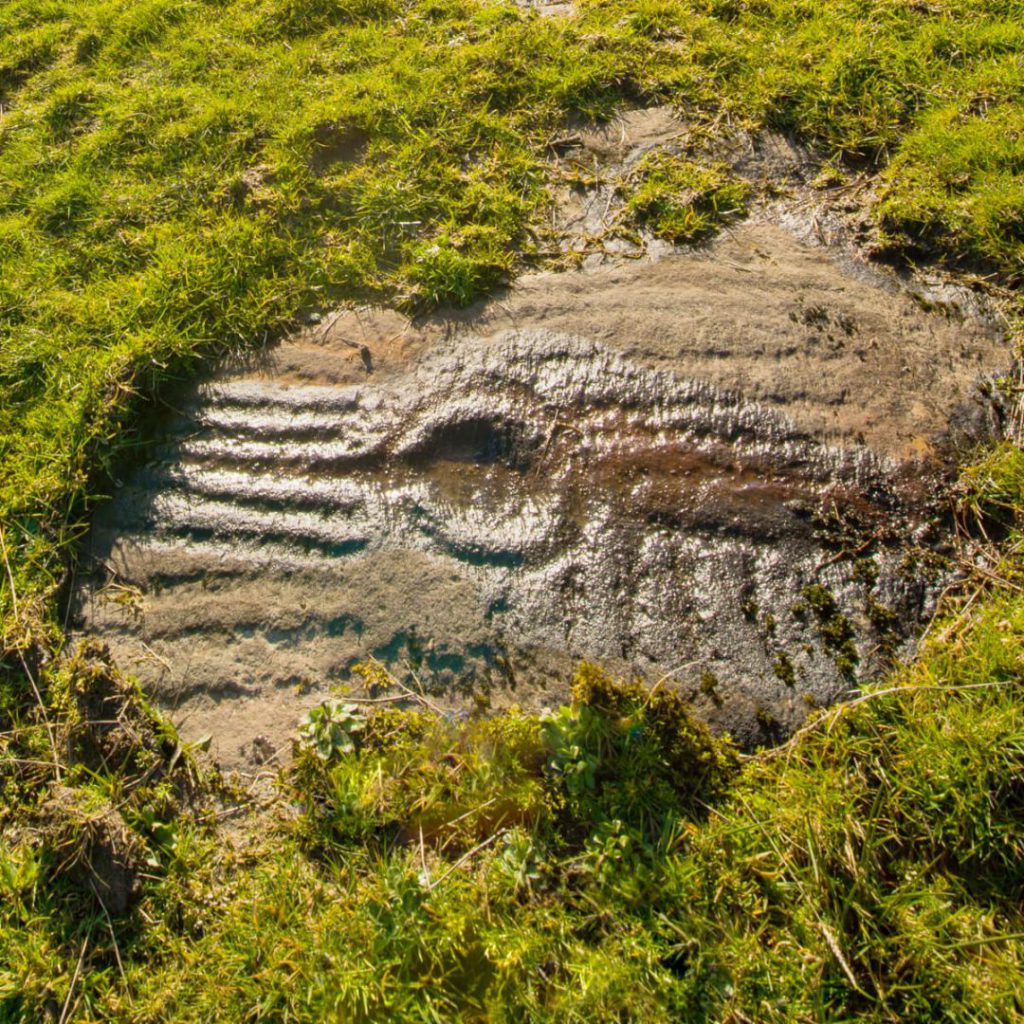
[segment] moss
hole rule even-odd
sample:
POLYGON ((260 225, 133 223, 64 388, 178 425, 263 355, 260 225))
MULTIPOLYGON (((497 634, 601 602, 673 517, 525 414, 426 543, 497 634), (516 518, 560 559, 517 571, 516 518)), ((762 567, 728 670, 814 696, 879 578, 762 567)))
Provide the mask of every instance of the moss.
POLYGON ((858 557, 854 562, 852 572, 853 579, 863 584, 868 587, 873 587, 879 578, 880 570, 878 565, 873 558, 863 557, 858 557))
POLYGON ((793 687, 796 682, 796 671, 792 661, 789 657, 786 652, 782 651, 778 653, 773 666, 773 670, 776 676, 788 687, 793 687))
POLYGON ((735 754, 729 745, 716 740, 706 726, 694 718, 685 699, 674 691, 663 689, 647 691, 641 683, 618 683, 597 666, 582 664, 574 677, 571 690, 573 705, 589 709, 625 729, 650 747, 650 753, 668 768, 668 777, 682 806, 692 807, 695 800, 704 801, 712 799, 727 786, 736 768, 735 754))
POLYGON ((868 616, 874 627, 883 638, 891 636, 900 632, 900 619, 898 613, 887 605, 871 597, 867 603, 867 610, 868 616))
POLYGON ((831 592, 821 584, 812 584, 802 588, 801 595, 804 605, 816 618, 819 634, 826 648, 832 654, 838 671, 846 678, 852 678, 859 662, 859 654, 856 647, 854 631, 847 617, 843 614, 831 592))
POLYGON ((801 596, 807 607, 813 611, 819 619, 827 619, 833 616, 838 610, 838 605, 832 593, 825 587, 819 584, 810 584, 801 589, 801 596))
POLYGON ((719 681, 717 675, 709 669, 704 669, 701 674, 699 684, 699 692, 703 695, 711 700, 717 705, 721 705, 722 701, 718 691, 719 681))
POLYGON ((758 724, 766 736, 773 740, 777 738, 780 730, 780 726, 777 718, 771 710, 759 704, 755 709, 755 719, 758 724))

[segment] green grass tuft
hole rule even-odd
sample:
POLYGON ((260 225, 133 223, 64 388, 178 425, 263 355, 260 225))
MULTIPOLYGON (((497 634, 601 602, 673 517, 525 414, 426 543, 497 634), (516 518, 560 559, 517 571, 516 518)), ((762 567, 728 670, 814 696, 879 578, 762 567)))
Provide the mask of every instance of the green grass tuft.
POLYGON ((656 152, 643 158, 631 176, 632 190, 627 201, 627 209, 640 221, 647 224, 657 236, 672 242, 693 242, 712 234, 722 222, 745 213, 749 186, 733 177, 727 165, 719 163, 704 163, 660 152, 656 152))

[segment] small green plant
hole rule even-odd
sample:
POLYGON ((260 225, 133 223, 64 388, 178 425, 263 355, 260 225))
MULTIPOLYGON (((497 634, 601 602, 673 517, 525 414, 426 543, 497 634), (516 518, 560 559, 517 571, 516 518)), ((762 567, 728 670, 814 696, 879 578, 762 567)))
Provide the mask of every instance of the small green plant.
POLYGON ((521 828, 514 828, 506 835, 502 848, 495 862, 497 874, 504 877, 516 893, 531 893, 541 879, 541 867, 538 861, 538 852, 535 839, 530 833, 521 828))
POLYGON ((596 789, 596 773, 600 758, 595 748, 598 744, 600 723, 596 715, 587 707, 576 709, 564 706, 545 715, 542 721, 542 736, 550 751, 548 766, 552 773, 563 780, 566 790, 571 798, 580 798, 596 789))
POLYGON ((773 665, 773 669, 776 676, 788 687, 794 687, 796 680, 796 674, 795 667, 791 659, 785 651, 780 651, 777 656, 773 665))
POLYGON ((345 704, 337 700, 327 700, 305 714, 298 728, 300 746, 316 755, 322 762, 329 762, 343 755, 355 753, 358 735, 365 729, 366 719, 354 704, 345 704))
POLYGON ((699 686, 700 692, 717 704, 721 704, 721 699, 718 693, 718 689, 719 681, 717 675, 709 669, 704 669, 701 674, 699 686))
MULTIPOLYGON (((175 822, 162 820, 156 808, 150 804, 145 804, 139 810, 132 823, 143 835, 148 836, 154 848, 167 857, 173 856, 178 846, 180 835, 179 825, 175 822)), ((151 859, 149 863, 153 866, 159 866, 159 860, 151 859)))
POLYGON ((856 647, 854 631, 848 619, 842 612, 833 594, 825 587, 819 584, 812 584, 802 588, 801 595, 806 607, 812 610, 817 620, 818 631, 824 645, 832 655, 838 670, 844 678, 852 678, 859 662, 859 654, 856 647))
POLYGON ((631 860, 635 847, 639 845, 638 838, 624 822, 618 819, 613 819, 599 824, 587 840, 585 848, 585 869, 600 881, 607 882, 631 860))
POLYGON ((643 158, 630 176, 627 209, 635 218, 648 226, 658 236, 672 242, 693 242, 710 235, 726 219, 744 213, 749 186, 734 177, 727 164, 698 162, 658 150, 643 158))

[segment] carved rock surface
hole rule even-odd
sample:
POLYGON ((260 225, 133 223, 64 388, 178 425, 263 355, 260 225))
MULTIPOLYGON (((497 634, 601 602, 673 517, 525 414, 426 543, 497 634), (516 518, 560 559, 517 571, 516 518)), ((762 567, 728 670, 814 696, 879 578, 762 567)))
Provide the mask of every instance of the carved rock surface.
POLYGON ((998 428, 998 411, 972 384, 1007 358, 996 332, 972 316, 928 313, 895 283, 841 264, 772 225, 749 224, 704 251, 647 264, 524 278, 506 297, 414 324, 389 311, 355 310, 327 319, 247 365, 230 367, 172 400, 147 463, 132 470, 97 513, 74 609, 81 631, 101 634, 117 657, 172 712, 187 738, 212 733, 214 753, 228 766, 243 766, 254 747, 285 749, 299 714, 369 655, 416 677, 454 709, 469 706, 471 690, 499 703, 556 704, 565 698, 570 667, 580 658, 686 687, 704 717, 751 743, 795 727, 811 705, 834 701, 879 664, 879 649, 912 635, 930 608, 936 580, 914 562, 941 487, 942 467, 931 446, 958 407, 973 406, 971 421, 998 428), (850 558, 834 528, 837 513, 863 548, 850 558))

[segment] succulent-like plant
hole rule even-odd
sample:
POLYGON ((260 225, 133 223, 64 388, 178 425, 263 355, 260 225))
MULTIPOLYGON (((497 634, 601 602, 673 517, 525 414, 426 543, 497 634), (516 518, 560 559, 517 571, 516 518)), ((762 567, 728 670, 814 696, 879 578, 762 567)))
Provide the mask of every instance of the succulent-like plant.
POLYGON ((321 760, 327 762, 341 755, 354 753, 356 749, 356 736, 365 728, 366 718, 355 705, 343 703, 337 700, 327 700, 307 712, 300 722, 298 729, 301 747, 312 752, 321 760))

